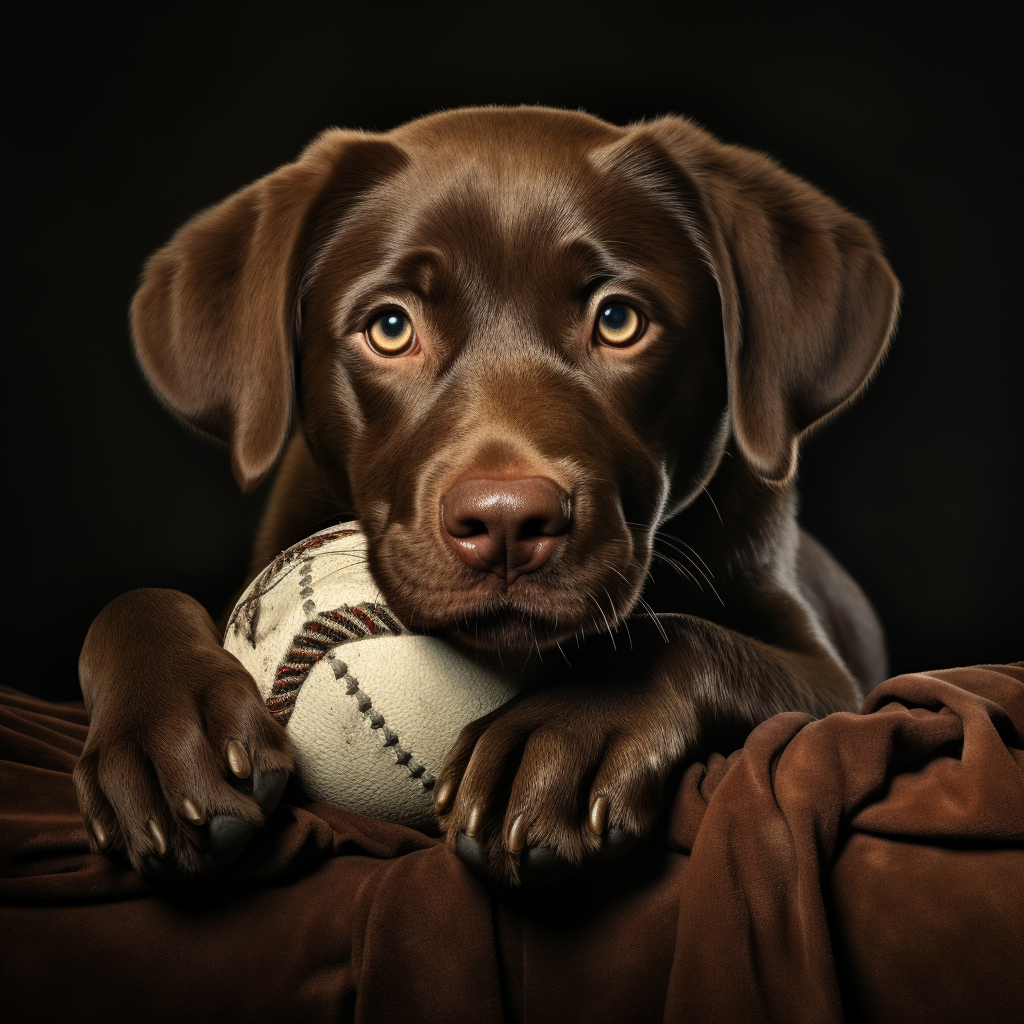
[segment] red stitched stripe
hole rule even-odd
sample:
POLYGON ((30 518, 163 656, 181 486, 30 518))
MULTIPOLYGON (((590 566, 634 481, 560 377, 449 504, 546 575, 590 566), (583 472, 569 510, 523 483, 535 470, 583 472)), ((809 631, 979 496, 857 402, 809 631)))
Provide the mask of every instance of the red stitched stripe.
POLYGON ((366 602, 361 606, 348 606, 321 613, 304 623, 301 633, 293 637, 292 646, 275 673, 275 680, 265 703, 272 716, 283 725, 287 724, 295 705, 300 690, 313 668, 333 648, 356 640, 384 635, 401 635, 403 628, 383 606, 366 602))
POLYGON ((358 618, 365 626, 371 635, 375 635, 380 632, 381 627, 376 621, 361 608, 357 607, 352 607, 348 609, 350 614, 358 618))

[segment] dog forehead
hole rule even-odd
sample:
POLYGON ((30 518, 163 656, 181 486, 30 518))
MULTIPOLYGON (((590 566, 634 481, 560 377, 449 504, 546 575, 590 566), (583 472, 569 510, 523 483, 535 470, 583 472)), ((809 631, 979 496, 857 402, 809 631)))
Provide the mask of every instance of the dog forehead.
POLYGON ((609 157, 633 132, 576 112, 529 107, 457 110, 420 119, 387 134, 404 153, 403 165, 376 189, 347 221, 354 234, 375 239, 378 254, 400 261, 407 252, 431 250, 450 258, 452 266, 468 260, 481 269, 490 262, 507 270, 510 264, 526 260, 539 274, 554 259, 565 270, 560 254, 568 247, 578 252, 582 241, 592 252, 618 242, 634 256, 640 252, 655 253, 643 244, 666 233, 666 213, 641 183, 632 181, 622 165, 609 157))
POLYGON ((431 208, 448 213, 452 207, 485 206, 492 216, 507 226, 521 226, 530 213, 542 218, 574 206, 605 177, 598 154, 630 132, 583 113, 539 107, 496 108, 492 107, 448 111, 411 122, 387 134, 407 156, 405 171, 397 176, 392 194, 407 209, 431 208))

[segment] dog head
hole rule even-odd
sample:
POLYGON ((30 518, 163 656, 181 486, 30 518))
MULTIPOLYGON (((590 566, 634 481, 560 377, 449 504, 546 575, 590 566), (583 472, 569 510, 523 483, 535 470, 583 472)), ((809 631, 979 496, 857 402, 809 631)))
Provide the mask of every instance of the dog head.
POLYGON ((868 225, 763 156, 721 143, 681 117, 621 129, 581 113, 535 108, 485 108, 434 114, 382 135, 328 130, 296 160, 195 218, 150 260, 132 312, 140 362, 159 395, 178 416, 229 444, 235 476, 248 489, 271 471, 297 421, 342 510, 359 516, 368 536, 372 572, 389 604, 409 626, 436 629, 485 647, 541 647, 624 618, 638 599, 657 526, 688 505, 714 475, 729 440, 753 475, 778 486, 792 479, 799 437, 858 393, 881 358, 893 326, 899 288, 868 225))

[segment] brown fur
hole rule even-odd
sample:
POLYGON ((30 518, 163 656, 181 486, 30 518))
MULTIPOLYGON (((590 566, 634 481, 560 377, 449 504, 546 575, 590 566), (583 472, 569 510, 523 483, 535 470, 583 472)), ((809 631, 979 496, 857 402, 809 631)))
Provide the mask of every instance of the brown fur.
MULTIPOLYGON (((150 261, 133 307, 137 354, 156 391, 176 415, 228 444, 236 479, 247 490, 280 465, 254 555, 254 572, 282 548, 340 516, 358 516, 368 536, 371 570, 390 606, 410 626, 442 632, 460 645, 510 656, 540 650, 550 671, 536 690, 464 731, 438 782, 440 825, 451 841, 472 830, 496 880, 516 881, 519 838, 578 864, 603 844, 586 820, 596 798, 607 799, 607 826, 642 836, 655 825, 668 775, 694 751, 787 709, 824 714, 853 707, 886 670, 881 631, 864 596, 828 554, 796 527, 793 482, 799 439, 855 396, 880 362, 893 327, 899 288, 868 225, 761 155, 722 143, 681 117, 621 129, 584 114, 539 108, 485 109, 434 114, 382 135, 328 130, 296 160, 192 220, 150 261), (545 477, 572 497, 572 524, 548 561, 509 584, 458 559, 440 534, 438 505, 450 486, 467 478, 545 477), (649 316, 647 334, 625 350, 594 344, 594 296, 627 299, 649 316), (408 311, 420 338, 415 354, 387 358, 370 351, 363 331, 383 302, 408 311), (683 572, 647 591, 658 617, 636 613, 659 531, 669 523, 666 548, 683 572)), ((262 767, 290 764, 283 735, 259 710, 255 687, 221 650, 210 618, 185 594, 138 590, 113 602, 93 624, 82 655, 82 684, 93 718, 87 750, 76 776, 84 810, 138 866, 154 847, 145 822, 159 820, 174 858, 191 871, 206 867, 201 830, 182 819, 185 794, 204 811, 259 817, 225 782, 224 748, 235 737, 262 767)))

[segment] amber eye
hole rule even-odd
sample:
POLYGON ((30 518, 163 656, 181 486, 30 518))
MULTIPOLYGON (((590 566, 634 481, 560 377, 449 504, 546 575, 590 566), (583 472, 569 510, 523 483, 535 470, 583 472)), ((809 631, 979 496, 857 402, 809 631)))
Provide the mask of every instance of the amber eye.
POLYGON ((639 339, 644 329, 644 322, 639 313, 630 306, 620 302, 610 302, 602 307, 596 320, 596 334, 599 341, 605 344, 617 347, 621 347, 631 344, 639 339))
POLYGON ((372 348, 381 355, 391 356, 404 354, 412 348, 415 338, 413 327, 409 317, 399 310, 391 310, 375 319, 367 331, 367 338, 372 348))

